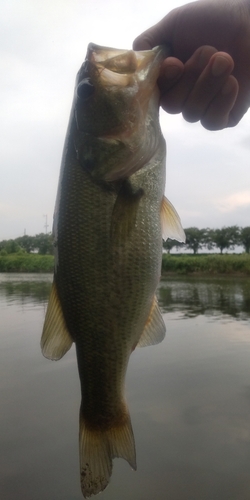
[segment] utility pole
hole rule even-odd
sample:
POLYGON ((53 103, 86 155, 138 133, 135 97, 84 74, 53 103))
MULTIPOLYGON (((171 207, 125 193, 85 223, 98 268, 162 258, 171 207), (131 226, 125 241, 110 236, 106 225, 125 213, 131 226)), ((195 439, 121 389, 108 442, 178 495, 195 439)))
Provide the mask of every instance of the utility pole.
POLYGON ((42 216, 45 218, 45 222, 44 226, 45 230, 45 234, 47 234, 47 229, 49 225, 48 225, 47 221, 48 219, 47 214, 42 216))

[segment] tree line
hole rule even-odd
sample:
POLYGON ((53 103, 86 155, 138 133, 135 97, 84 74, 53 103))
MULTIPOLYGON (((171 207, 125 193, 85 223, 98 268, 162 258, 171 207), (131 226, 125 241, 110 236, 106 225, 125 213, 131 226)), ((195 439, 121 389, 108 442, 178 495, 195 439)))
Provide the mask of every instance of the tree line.
POLYGON ((219 249, 220 253, 222 254, 224 250, 234 249, 235 246, 242 246, 245 252, 249 254, 250 252, 250 226, 242 228, 236 225, 234 226, 224 227, 220 229, 213 229, 207 228, 199 229, 195 227, 190 227, 185 229, 186 239, 186 244, 180 243, 175 240, 168 240, 163 243, 163 248, 169 252, 175 247, 178 249, 185 248, 193 251, 194 254, 197 254, 199 250, 204 249, 210 250, 219 249))
MULTIPOLYGON (((185 229, 186 239, 186 244, 180 243, 175 240, 168 240, 162 244, 164 248, 169 253, 174 248, 179 249, 184 248, 192 251, 196 255, 200 249, 205 249, 209 250, 218 249, 222 255, 224 250, 232 249, 236 246, 242 246, 246 253, 250 254, 250 226, 242 228, 235 225, 235 226, 224 227, 220 229, 212 229, 208 228, 202 229, 191 227, 185 229)), ((41 233, 34 236, 24 235, 15 239, 4 240, 0 241, 0 255, 5 255, 13 253, 37 253, 41 255, 53 255, 53 238, 51 233, 41 233)))
POLYGON ((34 236, 24 235, 15 239, 4 240, 0 241, 0 255, 4 256, 4 255, 16 253, 37 253, 41 255, 52 255, 54 246, 53 245, 53 238, 51 233, 41 233, 34 236))

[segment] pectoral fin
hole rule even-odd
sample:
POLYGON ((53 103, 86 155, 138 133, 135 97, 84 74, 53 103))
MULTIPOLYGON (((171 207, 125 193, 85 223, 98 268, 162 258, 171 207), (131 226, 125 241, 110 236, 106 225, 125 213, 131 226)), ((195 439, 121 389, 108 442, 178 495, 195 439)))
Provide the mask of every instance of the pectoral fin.
POLYGON ((166 327, 159 308, 156 296, 154 298, 151 310, 142 335, 137 345, 141 347, 158 344, 164 339, 165 335, 166 327))
POLYGON ((162 237, 166 241, 168 238, 177 240, 177 241, 185 243, 186 239, 185 233, 182 227, 180 218, 175 209, 168 199, 163 195, 161 210, 162 237))
POLYGON ((43 355, 47 358, 53 360, 57 360, 64 356, 64 355, 70 348, 73 342, 71 337, 66 326, 60 302, 58 296, 56 287, 55 282, 53 282, 45 319, 41 341, 41 346, 43 355))
POLYGON ((134 192, 128 180, 123 182, 123 183, 118 194, 113 210, 111 221, 111 239, 115 242, 123 241, 129 238, 133 229, 134 229, 136 222, 136 218, 140 200, 144 193, 142 189, 138 189, 138 190, 134 192))

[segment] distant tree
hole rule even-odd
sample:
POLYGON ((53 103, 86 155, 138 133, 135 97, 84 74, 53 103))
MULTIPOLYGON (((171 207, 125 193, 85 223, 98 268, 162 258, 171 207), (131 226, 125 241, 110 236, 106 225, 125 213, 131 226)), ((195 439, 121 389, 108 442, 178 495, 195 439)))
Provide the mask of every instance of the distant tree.
POLYGON ((20 247, 26 251, 28 253, 30 253, 33 249, 34 251, 34 237, 28 235, 24 235, 22 236, 15 239, 15 240, 20 247))
POLYGON ((8 254, 17 253, 19 251, 20 247, 16 240, 10 239, 11 240, 7 240, 4 248, 5 250, 8 254))
POLYGON ((239 243, 239 227, 237 226, 230 226, 228 227, 223 227, 222 229, 218 229, 212 230, 210 232, 211 244, 216 247, 220 249, 220 253, 222 254, 224 249, 234 248, 235 245, 239 243))
POLYGON ((35 236, 24 235, 13 240, 12 239, 8 240, 2 240, 0 243, 0 250, 9 253, 25 252, 30 253, 36 251, 40 254, 53 254, 53 238, 51 233, 45 234, 46 233, 41 233, 35 236))
POLYGON ((197 254, 199 249, 203 247, 205 243, 207 230, 205 229, 199 229, 195 227, 192 227, 185 229, 186 239, 186 244, 185 244, 187 248, 193 250, 193 254, 197 254))
POLYGON ((3 250, 5 250, 5 245, 6 247, 7 240, 2 240, 0 243, 0 251, 3 250))
POLYGON ((212 249, 215 245, 213 241, 213 232, 214 230, 209 229, 211 228, 207 228, 204 230, 204 234, 203 241, 204 245, 208 250, 212 250, 212 249))
POLYGON ((239 242, 244 248, 246 253, 250 253, 250 228, 248 225, 247 227, 241 228, 240 231, 239 238, 239 242))
POLYGON ((180 246, 181 248, 184 244, 175 240, 169 239, 165 240, 167 241, 163 241, 163 247, 166 251, 167 249, 167 253, 171 253, 169 252, 175 247, 177 247, 177 250, 180 246))
POLYGON ((44 233, 40 233, 34 237, 34 248, 39 251, 37 252, 40 254, 44 255, 49 254, 53 254, 53 241, 52 234, 50 233, 46 234, 44 233))

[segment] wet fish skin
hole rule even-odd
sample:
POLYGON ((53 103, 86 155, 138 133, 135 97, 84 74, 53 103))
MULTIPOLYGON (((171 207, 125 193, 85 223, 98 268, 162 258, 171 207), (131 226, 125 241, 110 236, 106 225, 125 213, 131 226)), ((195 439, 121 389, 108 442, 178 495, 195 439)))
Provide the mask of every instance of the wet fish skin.
POLYGON ((62 162, 55 213, 54 230, 56 253, 54 280, 47 310, 41 343, 43 355, 51 359, 60 359, 75 341, 82 397, 80 412, 80 467, 82 492, 85 498, 102 491, 108 484, 112 470, 112 458, 123 457, 136 470, 134 437, 124 394, 125 375, 130 355, 137 345, 148 345, 162 341, 165 333, 165 327, 155 297, 155 291, 160 277, 162 248, 162 231, 179 239, 184 238, 178 215, 164 197, 166 151, 158 120, 159 95, 156 83, 163 54, 161 49, 143 52, 123 51, 89 44, 86 60, 77 77, 76 88, 62 162))

